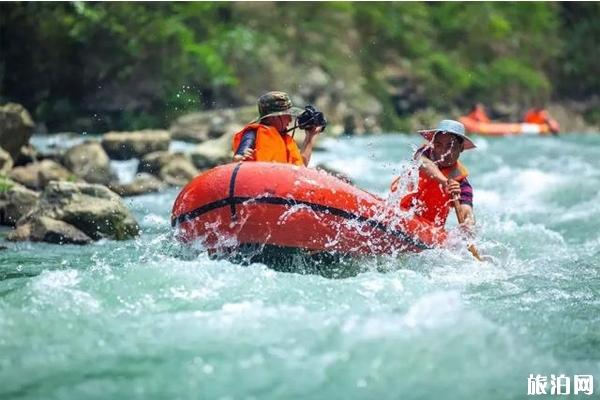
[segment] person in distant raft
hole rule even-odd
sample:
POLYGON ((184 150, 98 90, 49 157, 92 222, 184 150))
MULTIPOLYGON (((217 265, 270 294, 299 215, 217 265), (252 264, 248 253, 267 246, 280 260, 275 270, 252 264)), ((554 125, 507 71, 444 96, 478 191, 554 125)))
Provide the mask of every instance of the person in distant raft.
POLYGON ((490 123, 491 121, 487 114, 485 110, 485 107, 482 103, 478 103, 474 105, 474 106, 466 117, 478 122, 490 123))
MULTIPOLYGON (((418 131, 429 142, 419 148, 413 157, 420 162, 418 184, 417 189, 404 196, 400 201, 400 207, 405 210, 414 208, 417 215, 426 219, 436 227, 444 227, 450 210, 456 203, 460 206, 457 212, 463 222, 460 227, 472 235, 475 222, 473 210, 473 190, 467 178, 468 172, 462 163, 458 160, 462 151, 476 148, 475 144, 465 135, 465 129, 462 123, 452 120, 442 120, 435 129, 418 131), (455 198, 459 202, 454 202, 455 198)), ((395 192, 398 187, 399 177, 392 184, 391 191, 395 192)))
POLYGON ((528 110, 525 114, 523 120, 525 123, 529 123, 541 125, 545 124, 548 128, 550 134, 558 134, 560 127, 559 123, 554 119, 550 115, 547 110, 539 107, 535 107, 528 110))
POLYGON ((234 135, 232 146, 234 154, 233 161, 260 161, 286 163, 302 166, 308 166, 317 135, 324 130, 327 122, 323 114, 311 106, 307 106, 304 111, 293 106, 288 94, 284 92, 272 91, 261 96, 258 100, 259 119, 245 127, 234 135), (299 128, 305 130, 306 135, 300 150, 289 132, 299 128), (297 116, 297 124, 292 129, 287 127, 297 116))

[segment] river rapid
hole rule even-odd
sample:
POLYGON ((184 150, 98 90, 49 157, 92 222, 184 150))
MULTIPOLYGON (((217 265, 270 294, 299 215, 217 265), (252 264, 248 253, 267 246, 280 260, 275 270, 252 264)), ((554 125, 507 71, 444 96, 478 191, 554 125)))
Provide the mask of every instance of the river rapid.
MULTIPOLYGON (((0 233, 0 279, 0 399, 526 399, 530 374, 546 376, 549 398, 551 375, 593 375, 596 395, 600 388, 600 135, 570 135, 553 137, 476 138, 477 150, 464 152, 461 158, 469 169, 478 228, 477 246, 495 262, 477 263, 464 248, 430 250, 423 253, 361 261, 359 273, 340 279, 275 271, 259 264, 244 266, 209 259, 204 253, 193 259, 179 257, 168 218, 178 189, 126 199, 144 231, 136 240, 119 242, 105 240, 86 246, 5 242, 6 229, 0 233)), ((385 196, 393 177, 405 169, 420 139, 417 135, 395 135, 321 140, 323 151, 315 152, 311 164, 324 163, 350 176, 360 188, 385 196)), ((113 163, 122 180, 130 179, 137 165, 134 161, 113 163)), ((40 146, 64 140, 38 137, 33 142, 40 146)))

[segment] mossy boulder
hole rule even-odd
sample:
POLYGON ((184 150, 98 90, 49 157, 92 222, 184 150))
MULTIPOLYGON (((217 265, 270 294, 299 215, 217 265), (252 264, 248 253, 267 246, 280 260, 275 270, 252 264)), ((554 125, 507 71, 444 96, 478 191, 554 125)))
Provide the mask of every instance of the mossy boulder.
POLYGON ((154 152, 143 157, 140 161, 138 168, 138 173, 149 173, 158 177, 167 184, 173 186, 183 186, 197 175, 198 171, 192 162, 190 156, 184 153, 154 152))
POLYGON ((139 227, 131 212, 127 209, 118 195, 105 186, 94 184, 52 181, 47 186, 41 196, 40 200, 32 211, 18 221, 17 226, 36 223, 40 218, 45 217, 64 222, 73 226, 95 241, 104 238, 119 240, 129 239, 139 234, 139 227))
POLYGON ((97 183, 106 185, 114 179, 113 173, 110 168, 110 159, 99 142, 87 142, 72 147, 64 154, 63 159, 64 165, 72 171, 76 175, 89 183, 97 183))
POLYGON ((89 243, 93 240, 84 233, 70 224, 44 216, 34 219, 26 224, 21 225, 14 231, 9 234, 8 239, 12 241, 24 241, 26 240, 38 242, 45 242, 59 244, 85 244, 89 243))
POLYGON ((0 177, 0 225, 14 226, 20 218, 30 212, 35 206, 39 199, 39 193, 28 189, 21 185, 6 178, 0 177))
POLYGON ((166 188, 166 184, 152 174, 144 173, 138 173, 132 182, 126 183, 110 183, 109 188, 119 195, 125 197, 134 196, 161 191, 166 188))
POLYGON ((217 139, 210 140, 196 146, 190 155, 193 163, 198 170, 205 170, 225 163, 232 162, 232 140, 234 133, 234 131, 227 133, 217 139))
POLYGON ((25 166, 13 168, 9 175, 11 179, 33 190, 42 190, 50 181, 59 180, 67 180, 74 181, 79 180, 77 176, 57 162, 50 160, 43 160, 40 162, 36 162, 28 164, 25 166))

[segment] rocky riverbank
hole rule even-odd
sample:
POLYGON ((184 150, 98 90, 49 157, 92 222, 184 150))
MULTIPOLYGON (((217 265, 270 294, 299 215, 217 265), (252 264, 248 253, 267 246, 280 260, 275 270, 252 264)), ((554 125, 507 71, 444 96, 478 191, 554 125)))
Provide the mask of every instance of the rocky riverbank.
MULTIPOLYGON (((195 139, 199 146, 190 153, 169 151, 173 134, 167 130, 146 130, 131 132, 108 132, 97 138, 88 139, 67 148, 58 146, 50 151, 40 151, 29 143, 34 130, 34 123, 26 109, 16 104, 8 104, 0 108, 0 224, 14 228, 6 238, 12 241, 41 241, 53 243, 66 243, 83 244, 104 238, 119 240, 128 239, 137 235, 139 230, 137 223, 121 198, 159 191, 171 186, 183 186, 200 172, 230 159, 230 132, 219 137, 215 136, 195 139), (137 174, 131 182, 122 182, 111 169, 111 161, 134 160, 138 160, 137 174)), ((195 132, 198 125, 191 123, 187 132, 195 132)))

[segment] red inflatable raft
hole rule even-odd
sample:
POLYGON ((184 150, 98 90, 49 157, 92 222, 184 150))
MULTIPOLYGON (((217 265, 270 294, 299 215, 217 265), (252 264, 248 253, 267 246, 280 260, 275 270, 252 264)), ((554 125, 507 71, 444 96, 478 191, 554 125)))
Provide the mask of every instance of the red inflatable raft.
POLYGON ((398 216, 396 210, 387 210, 384 200, 349 184, 323 171, 280 163, 246 162, 220 166, 201 174, 184 187, 176 199, 172 212, 172 225, 177 228, 177 238, 184 243, 200 241, 205 249, 212 250, 228 249, 250 244, 259 244, 306 250, 316 252, 320 251, 352 255, 381 254, 391 254, 399 252, 416 252, 433 247, 445 240, 445 230, 435 229, 423 220, 414 217, 398 216))
POLYGON ((485 122, 480 122, 468 117, 462 117, 458 120, 464 124, 465 128, 468 133, 476 134, 484 136, 504 136, 527 135, 545 135, 552 134, 549 124, 519 123, 507 123, 485 122))

